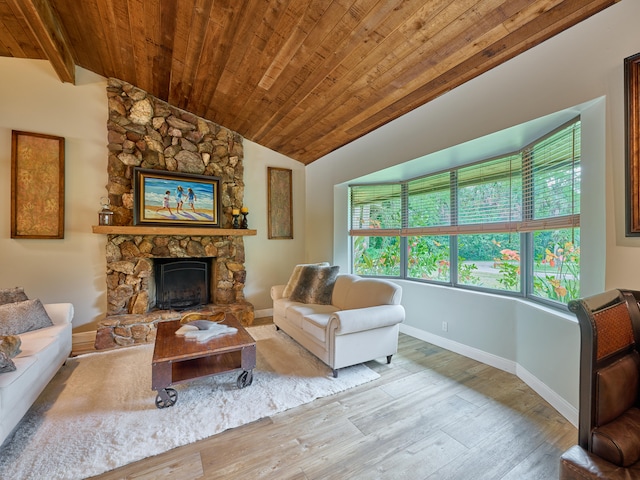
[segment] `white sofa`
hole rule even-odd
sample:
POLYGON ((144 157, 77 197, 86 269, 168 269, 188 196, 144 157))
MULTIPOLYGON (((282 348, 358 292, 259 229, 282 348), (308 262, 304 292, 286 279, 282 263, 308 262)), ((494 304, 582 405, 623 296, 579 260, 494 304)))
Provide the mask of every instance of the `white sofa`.
POLYGON ((286 285, 279 285, 271 287, 271 297, 273 301, 273 320, 275 325, 333 369, 334 378, 338 376, 338 369, 383 357, 390 363, 392 355, 397 352, 399 324, 404 321, 405 311, 400 303, 402 291, 398 285, 382 279, 365 278, 350 274, 341 274, 337 276, 333 289, 331 304, 323 305, 296 302, 282 296, 286 285))
POLYGON ((70 355, 72 346, 72 321, 74 312, 73 305, 69 303, 44 304, 46 311, 54 325, 20 334, 21 344, 21 352, 13 360, 16 366, 16 371, 0 374, 0 445, 4 442, 59 369, 70 355))

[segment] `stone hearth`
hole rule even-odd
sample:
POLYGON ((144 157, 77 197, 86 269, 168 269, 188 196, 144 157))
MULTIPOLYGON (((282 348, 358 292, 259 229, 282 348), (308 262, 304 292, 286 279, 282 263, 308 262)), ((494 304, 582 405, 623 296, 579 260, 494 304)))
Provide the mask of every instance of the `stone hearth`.
POLYGON ((155 341, 157 323, 166 320, 176 320, 188 313, 194 311, 205 314, 209 313, 214 314, 220 312, 231 313, 245 326, 252 325, 254 318, 253 306, 248 303, 243 304, 223 305, 207 305, 197 309, 179 312, 175 311, 158 310, 143 314, 129 314, 108 316, 100 323, 95 340, 95 348, 99 350, 145 343, 151 343, 155 341))

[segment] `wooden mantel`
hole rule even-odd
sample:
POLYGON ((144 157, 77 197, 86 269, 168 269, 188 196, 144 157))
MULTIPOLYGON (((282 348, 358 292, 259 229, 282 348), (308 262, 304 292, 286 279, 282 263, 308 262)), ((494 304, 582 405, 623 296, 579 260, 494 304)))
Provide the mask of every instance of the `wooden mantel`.
POLYGON ((236 229, 214 228, 192 227, 174 227, 152 226, 114 226, 92 225, 93 233, 100 234, 133 235, 155 235, 196 236, 252 236, 257 234, 257 231, 252 229, 236 229))

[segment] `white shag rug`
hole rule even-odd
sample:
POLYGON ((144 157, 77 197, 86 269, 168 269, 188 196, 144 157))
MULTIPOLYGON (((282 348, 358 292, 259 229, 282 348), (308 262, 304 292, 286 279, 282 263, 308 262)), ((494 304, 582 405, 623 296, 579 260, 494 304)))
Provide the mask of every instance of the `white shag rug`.
POLYGON ((159 410, 155 405, 156 392, 151 389, 151 364, 153 345, 146 345, 90 354, 71 359, 61 369, 0 449, 0 479, 80 479, 99 474, 127 464, 210 436, 228 429, 257 420, 376 379, 380 376, 363 364, 339 370, 339 378, 333 378, 329 368, 272 325, 247 328, 257 342, 257 364, 252 385, 239 390, 235 385, 239 371, 198 379, 174 386, 178 393, 176 405, 159 410))

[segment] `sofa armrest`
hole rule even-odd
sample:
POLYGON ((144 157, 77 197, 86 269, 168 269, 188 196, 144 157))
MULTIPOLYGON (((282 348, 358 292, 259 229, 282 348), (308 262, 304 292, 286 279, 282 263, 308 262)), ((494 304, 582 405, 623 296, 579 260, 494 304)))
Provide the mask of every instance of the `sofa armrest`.
POLYGON ((74 309, 73 304, 69 303, 57 303, 53 304, 44 304, 44 308, 54 324, 57 325, 64 325, 68 323, 71 323, 74 315, 74 309))
POLYGON ((405 317, 405 311, 403 305, 382 305, 378 306, 339 311, 332 314, 329 323, 337 323, 336 335, 340 335, 394 325, 403 322, 405 317))
POLYGON ((287 285, 277 285, 271 287, 270 293, 272 300, 277 300, 281 298, 283 298, 283 293, 286 286, 287 285))

